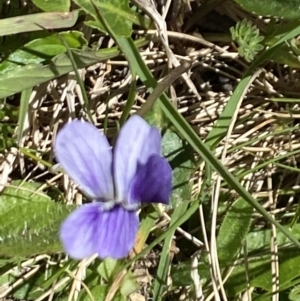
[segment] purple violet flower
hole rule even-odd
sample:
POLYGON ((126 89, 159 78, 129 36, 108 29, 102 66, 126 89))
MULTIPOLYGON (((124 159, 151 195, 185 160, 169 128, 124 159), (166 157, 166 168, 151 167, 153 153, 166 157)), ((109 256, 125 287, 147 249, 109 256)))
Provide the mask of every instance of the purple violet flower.
POLYGON ((70 214, 63 223, 60 230, 60 238, 67 253, 73 258, 80 259, 97 253, 100 258, 110 257, 115 258, 125 258, 133 247, 139 223, 136 211, 141 203, 161 203, 168 204, 172 188, 171 179, 171 169, 169 163, 161 154, 161 137, 158 129, 150 126, 140 117, 136 115, 131 117, 121 129, 113 151, 106 138, 96 127, 89 123, 76 120, 69 123, 58 133, 55 145, 55 154, 57 159, 69 176, 78 184, 82 190, 94 202, 83 205, 70 214))

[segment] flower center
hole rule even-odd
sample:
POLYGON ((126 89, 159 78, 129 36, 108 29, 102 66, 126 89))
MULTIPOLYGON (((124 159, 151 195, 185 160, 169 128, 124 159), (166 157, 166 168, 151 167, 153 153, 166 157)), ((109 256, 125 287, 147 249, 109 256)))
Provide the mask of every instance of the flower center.
POLYGON ((114 206, 118 205, 123 207, 125 210, 130 211, 136 211, 140 208, 141 204, 139 203, 135 203, 129 204, 124 201, 106 200, 104 201, 100 201, 101 205, 101 210, 106 211, 107 211, 111 210, 114 206))

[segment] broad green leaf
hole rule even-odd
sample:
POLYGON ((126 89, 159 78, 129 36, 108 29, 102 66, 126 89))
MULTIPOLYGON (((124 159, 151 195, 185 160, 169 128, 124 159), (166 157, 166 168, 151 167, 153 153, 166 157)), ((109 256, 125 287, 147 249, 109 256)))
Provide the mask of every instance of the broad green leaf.
MULTIPOLYGON (((270 255, 266 255, 264 256, 260 256, 252 259, 248 263, 248 274, 250 278, 250 283, 255 287, 263 288, 267 290, 271 282, 271 262, 270 255)), ((245 268, 245 262, 237 266, 233 271, 230 277, 226 283, 225 286, 228 296, 234 296, 240 292, 247 287, 246 273, 245 268)))
POLYGON ((46 37, 34 40, 26 44, 20 49, 16 51, 9 55, 8 59, 0 64, 0 74, 25 65, 32 64, 36 64, 40 63, 44 61, 67 51, 63 41, 67 44, 69 48, 77 49, 82 47, 88 43, 83 36, 82 32, 72 31, 70 32, 63 32, 58 34, 54 34, 46 37))
MULTIPOLYGON (((94 300, 105 300, 106 295, 108 291, 108 289, 107 285, 98 285, 93 288, 89 288, 91 293, 94 298, 94 300)), ((78 301, 91 301, 91 299, 90 297, 85 290, 81 290, 79 295, 78 297, 78 301)))
MULTIPOLYGON (((191 261, 186 261, 172 266, 171 273, 173 284, 174 287, 178 287, 191 285, 192 281, 191 276, 191 261)), ((209 266, 207 262, 201 261, 198 266, 199 274, 201 278, 202 283, 205 283, 206 281, 211 279, 210 271, 209 270, 209 266)))
POLYGON ((128 271, 121 283, 120 291, 121 295, 126 297, 128 296, 139 289, 139 285, 135 277, 131 271, 128 271))
MULTIPOLYGON (((248 233, 247 236, 247 247, 248 253, 253 254, 256 252, 261 252, 269 249, 271 238, 271 230, 269 229, 264 229, 266 230, 253 231, 248 233)), ((296 224, 292 229, 287 226, 285 226, 286 229, 291 232, 292 235, 299 240, 300 240, 300 224, 296 224)), ((289 241, 286 236, 282 233, 278 232, 276 237, 278 245, 281 246, 287 244, 289 241)))
POLYGON ((288 296, 289 300, 294 301, 300 301, 300 286, 297 286, 293 288, 290 292, 288 296))
POLYGON ((220 265, 224 265, 229 264, 234 260, 242 246, 242 244, 245 239, 250 227, 253 210, 251 205, 241 198, 239 198, 232 204, 227 213, 222 223, 219 231, 217 240, 218 256, 219 261, 220 265))
POLYGON ((300 68, 300 61, 298 57, 292 52, 290 47, 287 45, 283 45, 275 51, 270 57, 270 59, 275 61, 276 62, 281 64, 285 64, 293 68, 300 68))
MULTIPOLYGON (((268 293, 272 291, 271 259, 270 250, 266 253, 262 253, 254 257, 249 256, 248 267, 250 283, 251 287, 267 290, 268 293)), ((279 277, 280 291, 281 291, 294 286, 294 279, 300 276, 299 268, 300 258, 299 252, 294 247, 289 249, 279 249, 279 271, 280 269, 279 277)), ((242 261, 236 265, 231 275, 225 284, 225 287, 227 292, 227 296, 235 296, 247 288, 247 283, 245 271, 245 263, 242 261)), ((191 266, 190 262, 183 262, 173 266, 171 273, 174 287, 188 285, 191 283, 190 272, 191 266)), ((199 273, 205 290, 205 284, 210 282, 209 264, 203 260, 199 264, 199 273)), ((222 267, 229 267, 226 264, 222 267)))
MULTIPOLYGON (((300 68, 300 61, 298 57, 300 51, 296 44, 296 40, 297 39, 293 38, 285 42, 281 47, 279 47, 268 57, 278 63, 287 65, 294 68, 300 68)), ((280 38, 286 34, 288 30, 294 29, 298 24, 291 20, 286 26, 279 27, 269 36, 264 40, 264 46, 271 46, 275 44, 280 38)))
POLYGON ((68 12, 70 8, 71 1, 69 0, 45 0, 32 0, 32 1, 37 7, 46 12, 68 12))
POLYGON ((234 0, 238 3, 245 9, 250 12, 254 12, 259 15, 268 15, 286 18, 289 19, 295 19, 300 17, 300 12, 299 8, 300 2, 299 0, 291 0, 287 1, 279 0, 263 0, 265 1, 257 0, 234 0))
MULTIPOLYGON (((95 300, 99 301, 102 300, 106 300, 106 298, 109 288, 107 285, 97 285, 97 286, 90 288, 89 287, 90 292, 94 299, 95 300)), ((80 301, 92 301, 92 300, 88 293, 83 289, 80 292, 77 300, 80 301)), ((124 297, 119 293, 118 293, 113 297, 114 298, 109 300, 113 301, 126 301, 126 298, 124 297)))
POLYGON ((173 176, 172 180, 173 188, 171 199, 171 204, 174 208, 183 202, 187 202, 191 197, 191 186, 190 179, 192 171, 192 157, 193 155, 189 146, 184 143, 175 132, 168 130, 164 133, 162 141, 163 155, 168 159, 173 170, 172 176, 173 176))
POLYGON ((282 22, 275 26, 270 25, 269 31, 264 41, 265 44, 269 46, 274 44, 279 39, 283 37, 287 34, 289 33, 299 26, 299 20, 288 20, 290 21, 286 21, 282 22), (275 42, 274 40, 275 38, 275 42))
MULTIPOLYGON (((127 37, 131 36, 132 30, 132 23, 128 21, 132 19, 133 14, 129 7, 128 0, 94 0, 93 2, 96 6, 99 11, 101 11, 101 15, 109 24, 114 31, 117 36, 127 37)), ((99 28, 101 31, 106 32, 105 26, 99 23, 97 12, 96 12, 91 0, 73 0, 87 12, 94 17, 95 21, 90 21, 86 23, 92 27, 99 28)))
POLYGON ((149 124, 157 127, 161 129, 164 129, 168 127, 168 121, 163 113, 160 105, 156 102, 152 108, 145 116, 145 118, 149 124))
MULTIPOLYGON (((237 255, 239 250, 241 249, 242 243, 246 238, 250 225, 253 211, 252 206, 243 200, 240 198, 233 203, 228 211, 220 228, 217 240, 218 258, 222 269, 230 265, 237 255)), ((186 261, 172 267, 172 273, 173 285, 178 286, 185 286, 190 282, 191 262, 186 261)), ((202 255, 199 264, 199 273, 203 283, 210 279, 209 265, 206 256, 202 255)))
MULTIPOLYGON (((98 266, 97 270, 99 273, 107 282, 112 283, 114 279, 114 277, 118 275, 122 268, 122 261, 111 258, 107 258, 98 266)), ((120 287, 120 291, 123 296, 127 296, 138 289, 139 287, 133 275, 130 271, 128 271, 123 279, 120 287)))
MULTIPOLYGON (((62 248, 58 238, 58 231, 61 223, 71 210, 71 207, 67 207, 63 205, 56 203, 47 196, 41 192, 35 193, 39 185, 25 182, 19 189, 9 187, 4 190, 0 196, 0 218, 1 222, 0 229, 0 256, 15 257, 33 255, 41 253, 50 253, 62 251, 62 248)), ((13 182, 12 185, 18 185, 18 182, 13 182)))
POLYGON ((121 264, 118 260, 111 258, 107 257, 109 258, 104 259, 101 263, 97 269, 97 270, 102 277, 107 281, 110 281, 121 269, 121 264))
MULTIPOLYGON (((54 78, 68 73, 74 70, 69 57, 65 52, 53 58, 49 65, 32 64, 12 70, 6 73, 0 74, 0 99, 4 98, 34 86, 50 80, 54 78)), ((118 55, 121 51, 116 47, 108 49, 103 49, 96 51, 92 49, 72 50, 72 53, 78 67, 80 69, 107 59, 112 58, 118 55)), ((135 42, 140 46, 148 44, 147 40, 142 39, 135 42)))
POLYGON ((76 23, 78 16, 78 11, 74 11, 69 13, 62 13, 56 12, 42 13, 32 14, 21 16, 7 18, 0 20, 0 36, 5 36, 19 33, 35 31, 41 31, 45 29, 45 28, 49 30, 51 29, 68 28, 72 27, 76 23))
MULTIPOLYGON (((271 254, 254 257, 248 259, 248 274, 251 287, 262 288, 268 292, 272 292, 272 281, 271 258, 271 254)), ((293 283, 293 279, 299 278, 300 274, 299 270, 300 260, 300 256, 298 250, 294 248, 281 249, 279 251, 279 287, 280 291, 290 287, 293 283)), ((239 293, 247 288, 247 282, 246 280, 245 265, 243 261, 242 263, 236 266, 227 282, 226 281, 225 287, 229 296, 235 296, 239 293)))

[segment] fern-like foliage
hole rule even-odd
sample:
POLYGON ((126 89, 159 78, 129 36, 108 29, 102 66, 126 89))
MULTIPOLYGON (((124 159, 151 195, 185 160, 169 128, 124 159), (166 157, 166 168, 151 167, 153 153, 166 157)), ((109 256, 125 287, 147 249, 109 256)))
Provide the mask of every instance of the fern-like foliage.
POLYGON ((231 35, 233 40, 237 42, 239 46, 238 49, 240 56, 244 57, 246 61, 251 62, 254 58, 256 54, 265 47, 259 43, 265 38, 259 35, 259 29, 254 25, 253 25, 251 21, 245 19, 237 23, 235 27, 230 28, 231 35))

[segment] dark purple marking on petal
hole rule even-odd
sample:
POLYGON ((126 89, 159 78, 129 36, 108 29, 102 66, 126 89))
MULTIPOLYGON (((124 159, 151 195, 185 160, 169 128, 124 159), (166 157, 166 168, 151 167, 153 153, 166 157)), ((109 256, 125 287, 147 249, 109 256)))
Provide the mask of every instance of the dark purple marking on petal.
POLYGON ((132 249, 134 245, 135 239, 138 229, 139 224, 139 220, 136 211, 130 211, 126 210, 121 206, 119 205, 114 207, 112 211, 104 211, 99 222, 98 243, 97 251, 100 258, 110 257, 118 259, 126 257, 132 249))
POLYGON ((135 238, 138 228, 139 221, 136 212, 124 210, 120 205, 116 206, 110 210, 103 210, 101 202, 84 205, 80 207, 68 216, 61 226, 60 237, 66 251, 72 258, 79 259, 98 253, 99 258, 111 257, 117 259, 126 257, 133 247, 135 238))
POLYGON ((105 199, 112 199, 114 195, 113 181, 112 176, 112 150, 105 136, 95 127, 89 123, 76 120, 65 125, 62 130, 60 130, 57 136, 54 147, 55 152, 55 156, 66 172, 81 188, 88 196, 94 199, 104 198, 105 199))
POLYGON ((161 136, 157 128, 152 127, 138 115, 134 115, 127 121, 121 129, 114 149, 114 159, 113 168, 116 197, 117 201, 123 201, 127 199, 129 186, 136 173, 138 164, 145 164, 152 154, 161 154, 161 136))
POLYGON ((151 156, 146 164, 139 166, 136 174, 132 182, 130 187, 129 196, 128 200, 129 204, 139 202, 162 203, 169 204, 170 197, 172 189, 172 170, 167 160, 163 157, 155 154, 151 156))

